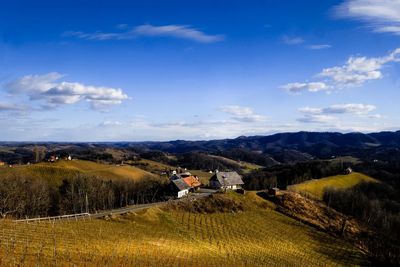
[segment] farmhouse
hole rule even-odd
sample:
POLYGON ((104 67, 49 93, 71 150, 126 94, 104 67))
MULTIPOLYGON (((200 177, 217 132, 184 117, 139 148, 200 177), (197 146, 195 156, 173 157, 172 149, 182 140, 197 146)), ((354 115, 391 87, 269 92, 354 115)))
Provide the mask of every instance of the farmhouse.
POLYGON ((353 171, 351 167, 347 167, 349 168, 345 169, 344 173, 347 174, 351 174, 353 171))
POLYGON ((241 176, 236 172, 220 172, 216 171, 214 175, 210 178, 209 183, 210 187, 211 187, 215 189, 228 189, 233 190, 240 189, 241 187, 244 183, 241 176))
POLYGON ((193 190, 193 191, 198 189, 201 185, 201 183, 197 177, 198 176, 191 176, 193 175, 182 178, 183 181, 190 186, 193 190))
POLYGON ((177 198, 181 198, 184 196, 189 194, 191 187, 182 179, 174 179, 176 180, 171 180, 170 186, 171 184, 171 189, 176 193, 177 197, 177 198))
POLYGON ((173 182, 179 180, 183 181, 184 183, 190 187, 189 191, 192 192, 196 190, 201 186, 201 182, 199 181, 198 177, 188 172, 177 174, 175 170, 170 178, 170 181, 173 182))

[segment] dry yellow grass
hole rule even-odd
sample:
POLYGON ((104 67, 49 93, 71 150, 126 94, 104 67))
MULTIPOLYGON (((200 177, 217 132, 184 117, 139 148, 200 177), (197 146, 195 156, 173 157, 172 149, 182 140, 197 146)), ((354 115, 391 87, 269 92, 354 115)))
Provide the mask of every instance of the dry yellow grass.
POLYGON ((350 244, 335 238, 283 215, 261 204, 266 200, 258 199, 255 193, 248 196, 234 196, 238 199, 246 198, 248 202, 254 202, 254 208, 241 213, 226 213, 202 214, 179 211, 171 211, 154 208, 106 220, 98 219, 79 221, 48 223, 15 223, 8 221, 0 221, 0 266, 7 266, 159 266, 331 266, 366 265, 364 255, 350 244))
POLYGON ((46 162, 29 165, 13 166, 12 168, 8 167, 4 167, 3 172, 0 173, 0 178, 4 175, 21 175, 39 178, 48 181, 49 183, 59 185, 65 177, 72 177, 77 174, 83 174, 97 176, 104 179, 117 179, 126 178, 136 180, 150 177, 157 178, 157 176, 151 173, 135 167, 126 165, 122 166, 98 163, 89 161, 79 160, 68 161, 64 160, 53 163, 46 162))
POLYGON ((289 187, 289 189, 299 192, 303 192, 309 194, 314 197, 321 200, 325 189, 329 188, 340 189, 344 189, 352 187, 362 182, 378 182, 375 179, 360 173, 354 172, 347 175, 340 175, 334 176, 318 179, 308 181, 298 184, 289 187))
POLYGON ((107 178, 114 179, 123 177, 132 179, 136 180, 151 175, 150 173, 145 171, 138 168, 127 165, 122 165, 103 164, 89 161, 77 160, 71 161, 59 161, 54 164, 55 166, 60 167, 78 170, 87 174, 96 175, 107 178))

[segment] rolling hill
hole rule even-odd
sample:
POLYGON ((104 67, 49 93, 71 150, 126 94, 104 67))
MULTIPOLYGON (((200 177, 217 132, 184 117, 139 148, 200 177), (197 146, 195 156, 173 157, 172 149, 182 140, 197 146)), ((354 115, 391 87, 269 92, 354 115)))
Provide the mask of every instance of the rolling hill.
POLYGON ((158 150, 173 153, 182 153, 194 151, 212 152, 225 151, 235 149, 243 149, 249 151, 256 151, 275 160, 274 155, 284 160, 287 156, 289 161, 299 161, 304 160, 310 157, 327 158, 339 155, 350 155, 371 160, 376 158, 382 160, 390 160, 394 153, 397 158, 400 158, 400 131, 395 132, 382 132, 365 134, 356 132, 350 133, 324 132, 305 132, 279 133, 267 136, 243 136, 232 139, 226 139, 203 141, 189 141, 181 140, 161 142, 116 143, 115 146, 126 147, 134 147, 140 149, 158 150), (391 153, 389 158, 387 153, 391 153))
POLYGON ((18 165, 11 167, 4 167, 0 168, 0 177, 8 175, 21 175, 33 177, 45 180, 51 184, 60 185, 64 178, 74 176, 78 174, 83 174, 91 176, 97 176, 103 179, 117 179, 126 178, 135 180, 144 179, 148 177, 158 177, 151 173, 135 167, 126 165, 122 166, 108 164, 104 164, 81 160, 75 160, 69 161, 65 160, 61 160, 54 163, 45 162, 41 163, 28 165, 18 165))
POLYGON ((354 172, 347 175, 340 175, 332 176, 324 178, 311 180, 298 184, 287 187, 290 190, 307 193, 316 198, 321 200, 325 189, 329 188, 340 189, 344 189, 352 187, 362 182, 378 182, 377 180, 361 173, 354 172))

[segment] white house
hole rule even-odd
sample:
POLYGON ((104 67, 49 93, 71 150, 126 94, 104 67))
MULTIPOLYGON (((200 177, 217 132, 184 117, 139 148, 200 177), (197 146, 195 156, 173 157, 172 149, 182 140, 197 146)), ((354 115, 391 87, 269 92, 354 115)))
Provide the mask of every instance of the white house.
POLYGON ((190 190, 192 187, 187 184, 183 179, 173 179, 175 180, 171 180, 171 185, 173 189, 176 193, 177 198, 181 198, 184 196, 189 194, 190 190))
POLYGON ((214 188, 215 189, 226 189, 233 190, 240 189, 244 183, 241 176, 236 172, 220 172, 216 171, 216 173, 210 178, 209 183, 210 187, 214 188))

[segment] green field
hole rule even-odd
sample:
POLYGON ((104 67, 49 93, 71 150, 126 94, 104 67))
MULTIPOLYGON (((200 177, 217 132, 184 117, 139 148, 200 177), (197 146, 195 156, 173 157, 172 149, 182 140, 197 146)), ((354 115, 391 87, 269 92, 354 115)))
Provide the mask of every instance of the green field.
POLYGON ((0 266, 7 266, 211 266, 333 266, 366 265, 365 255, 350 244, 299 222, 273 210, 273 204, 251 193, 245 196, 231 194, 230 197, 246 203, 247 207, 242 213, 219 213, 203 214, 155 208, 108 219, 47 223, 15 223, 8 221, 0 221, 0 266))
POLYGON ((340 175, 334 176, 318 179, 310 180, 299 184, 293 185, 288 187, 288 189, 293 190, 299 192, 303 192, 308 194, 318 199, 322 199, 323 194, 325 189, 329 188, 340 189, 344 189, 352 187, 362 182, 378 182, 375 179, 360 173, 354 172, 347 175, 340 175))
POLYGON ((105 179, 116 179, 127 178, 136 180, 148 177, 155 177, 155 175, 138 168, 126 165, 120 166, 108 164, 104 164, 81 160, 65 161, 67 160, 61 160, 54 163, 45 162, 41 163, 28 165, 16 165, 12 167, 0 167, 0 177, 8 175, 21 175, 33 177, 45 180, 51 184, 60 185, 63 179, 67 177, 73 177, 74 175, 81 174, 96 176, 105 179))

